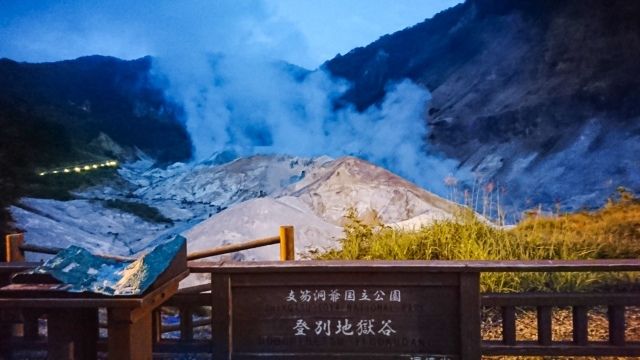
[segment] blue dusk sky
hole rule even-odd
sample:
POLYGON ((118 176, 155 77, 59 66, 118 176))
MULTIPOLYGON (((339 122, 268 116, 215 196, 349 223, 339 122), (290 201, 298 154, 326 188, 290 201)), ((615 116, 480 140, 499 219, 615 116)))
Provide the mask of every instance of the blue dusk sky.
POLYGON ((367 45, 381 36, 414 25, 458 3, 462 0, 230 0, 156 0, 150 1, 106 0, 1 0, 0 5, 0 56, 20 61, 39 62, 61 60, 96 54, 132 59, 148 55, 160 56, 168 52, 213 52, 249 54, 253 52, 284 60, 312 69, 339 53, 344 54, 353 48, 367 45))

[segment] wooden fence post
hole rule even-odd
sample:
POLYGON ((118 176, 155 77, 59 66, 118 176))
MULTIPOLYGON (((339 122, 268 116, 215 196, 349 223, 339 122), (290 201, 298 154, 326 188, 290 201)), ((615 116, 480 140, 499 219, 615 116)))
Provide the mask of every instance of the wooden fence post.
POLYGON ((294 226, 280 226, 280 260, 283 261, 291 260, 295 260, 294 234, 294 226))
POLYGON ((5 258, 1 260, 7 262, 21 262, 25 261, 24 256, 24 252, 20 248, 24 242, 24 233, 18 233, 16 234, 10 234, 5 236, 5 253, 4 251, 5 258))

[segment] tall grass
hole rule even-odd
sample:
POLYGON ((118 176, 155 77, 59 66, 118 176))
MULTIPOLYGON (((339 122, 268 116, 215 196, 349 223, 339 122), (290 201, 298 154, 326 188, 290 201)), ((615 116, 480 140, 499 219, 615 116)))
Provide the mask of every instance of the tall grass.
MULTIPOLYGON (((438 221, 414 231, 406 231, 390 227, 369 225, 360 219, 354 210, 349 210, 345 217, 345 232, 340 248, 322 253, 318 257, 322 259, 369 260, 375 259, 396 260, 521 260, 640 258, 640 202, 632 197, 610 202, 600 210, 593 212, 582 212, 551 217, 530 216, 512 229, 503 229, 480 220, 470 211, 459 213, 454 219, 438 221)), ((599 289, 609 286, 637 285, 637 277, 628 273, 486 273, 481 276, 481 291, 577 291, 599 289)))

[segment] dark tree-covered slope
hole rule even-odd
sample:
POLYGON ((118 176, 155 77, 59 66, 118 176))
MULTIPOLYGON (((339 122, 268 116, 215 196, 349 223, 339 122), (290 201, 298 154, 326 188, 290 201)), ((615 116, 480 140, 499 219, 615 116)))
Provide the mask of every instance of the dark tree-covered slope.
POLYGON ((165 101, 161 90, 154 86, 149 74, 151 58, 126 61, 110 57, 91 56, 73 60, 38 64, 20 63, 6 59, 0 59, 0 223, 1 231, 5 233, 9 217, 4 208, 21 196, 30 185, 37 181, 35 174, 37 170, 98 159, 131 157, 139 149, 163 163, 188 159, 191 155, 191 145, 187 132, 178 120, 179 108, 165 101))

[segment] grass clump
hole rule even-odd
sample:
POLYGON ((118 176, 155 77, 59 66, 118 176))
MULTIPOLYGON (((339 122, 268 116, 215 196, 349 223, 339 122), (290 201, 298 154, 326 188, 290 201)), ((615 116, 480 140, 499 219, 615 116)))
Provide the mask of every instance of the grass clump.
POLYGON ((166 217, 156 208, 143 203, 114 199, 112 200, 105 200, 104 205, 109 208, 115 209, 132 214, 148 222, 164 224, 173 224, 172 220, 166 217))
MULTIPOLYGON (((627 193, 618 200, 610 202, 600 210, 592 212, 581 212, 556 216, 530 216, 512 229, 500 228, 479 219, 470 211, 462 212, 453 219, 437 221, 413 232, 389 227, 370 225, 361 220, 354 210, 349 210, 345 217, 344 237, 340 248, 322 253, 318 257, 322 259, 361 260, 546 260, 561 259, 565 260, 631 258, 640 258, 640 201, 627 193)), ((483 273, 481 279, 481 291, 487 292, 532 291, 583 291, 599 289, 609 286, 637 285, 638 279, 632 273, 483 273)))

